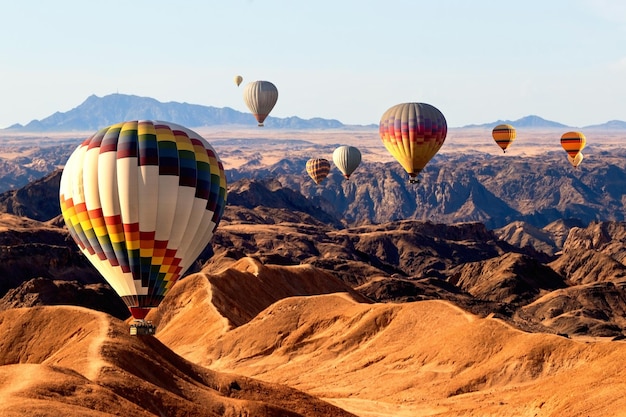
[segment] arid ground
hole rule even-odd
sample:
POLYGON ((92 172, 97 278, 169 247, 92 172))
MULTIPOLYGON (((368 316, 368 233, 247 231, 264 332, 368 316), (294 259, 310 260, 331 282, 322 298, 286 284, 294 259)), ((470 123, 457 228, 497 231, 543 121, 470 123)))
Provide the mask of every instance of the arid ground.
MULTIPOLYGON (((147 317, 157 325, 157 336, 129 336, 128 323, 98 311, 76 306, 41 306, 0 310, 0 416, 157 416, 358 416, 363 417, 454 416, 622 416, 626 407, 626 344, 621 338, 522 330, 496 315, 477 315, 446 300, 376 303, 331 273, 311 265, 274 265, 246 255, 235 259, 220 254, 202 270, 179 281, 160 306, 147 317)), ((391 161, 374 129, 320 131, 308 132, 208 128, 197 130, 214 145, 229 170, 257 157, 263 167, 292 154, 331 158, 333 146, 343 144, 357 145, 369 160, 391 161), (278 144, 259 149, 254 146, 254 139, 270 138, 278 144)), ((452 130, 440 152, 480 152, 502 154, 486 129, 452 130)), ((533 155, 560 150, 560 131, 522 132, 505 155, 533 155)), ((595 152, 623 144, 621 133, 587 133, 588 147, 585 157, 593 158, 595 152)), ((18 137, 0 138, 0 158, 16 160, 32 151, 18 137)), ((32 221, 3 215, 1 233, 31 228, 32 221)), ((224 223, 224 232, 243 235, 258 230, 245 221, 224 223)), ((265 227, 264 233, 287 236, 295 230, 292 225, 265 227)), ((41 144, 58 141, 67 144, 82 137, 76 133, 42 140, 41 144)), ((549 312, 538 309, 547 327, 557 314, 554 302, 549 312)), ((623 279, 617 274, 604 280, 623 289, 623 279)), ((336 241, 318 256, 333 259, 336 241)), ((563 295, 542 289, 536 300, 563 295)), ((582 285, 591 292, 601 284, 580 279, 582 285)), ((621 297, 615 304, 626 305, 621 297)))

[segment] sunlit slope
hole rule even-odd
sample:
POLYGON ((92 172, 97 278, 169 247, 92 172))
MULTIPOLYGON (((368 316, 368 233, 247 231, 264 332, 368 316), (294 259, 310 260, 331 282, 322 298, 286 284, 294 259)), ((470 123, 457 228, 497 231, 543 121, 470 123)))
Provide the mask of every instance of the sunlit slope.
POLYGON ((242 415, 275 417, 350 415, 342 410, 288 387, 255 381, 245 377, 218 373, 201 368, 181 358, 152 336, 135 337, 128 335, 128 325, 108 315, 77 307, 49 307, 13 309, 0 312, 0 416, 104 416, 117 415, 140 416, 237 416, 242 415))
POLYGON ((150 316, 158 324, 157 336, 163 343, 174 348, 177 353, 194 362, 203 362, 206 357, 206 349, 214 344, 215 340, 232 329, 247 323, 269 306, 282 299, 294 296, 305 296, 317 294, 338 293, 350 294, 353 299, 366 303, 370 301, 327 272, 308 265, 288 266, 264 265, 252 258, 243 258, 229 267, 215 274, 201 273, 192 275, 178 282, 156 312, 150 316))
MULTIPOLYGON (((481 416, 559 416, 616 415, 626 404, 621 394, 626 387, 626 372, 618 364, 626 361, 626 345, 618 341, 571 339, 551 334, 522 332, 492 317, 482 318, 470 314, 448 302, 435 300, 400 304, 374 304, 357 301, 346 292, 293 296, 279 299, 239 326, 227 318, 230 310, 238 310, 241 317, 258 308, 253 301, 255 291, 259 298, 277 284, 273 277, 286 273, 277 266, 266 269, 247 263, 252 269, 229 275, 228 285, 239 288, 227 302, 212 303, 209 297, 170 316, 159 337, 174 350, 213 370, 244 375, 270 382, 284 384, 327 400, 360 416, 468 415, 481 416), (192 326, 194 317, 201 318, 208 309, 213 309, 214 319, 221 323, 221 329, 211 328, 204 338, 202 325, 192 326), (179 322, 184 325, 180 344, 169 330, 177 327, 179 322), (253 278, 268 285, 264 288, 257 283, 253 292, 248 285, 253 278), (192 351, 189 342, 195 337, 198 341, 192 351)), ((215 295, 222 292, 226 281, 204 277, 209 286, 196 284, 198 295, 191 288, 187 295, 191 300, 203 292, 215 295)), ((300 279, 292 269, 290 279, 296 282, 300 279)))

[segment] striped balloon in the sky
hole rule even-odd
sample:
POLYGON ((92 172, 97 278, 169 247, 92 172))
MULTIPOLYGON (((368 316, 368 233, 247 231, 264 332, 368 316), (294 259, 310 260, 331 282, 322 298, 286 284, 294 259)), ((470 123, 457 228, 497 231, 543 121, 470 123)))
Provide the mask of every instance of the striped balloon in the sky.
POLYGON ((570 157, 574 158, 581 151, 582 151, 586 144, 586 138, 583 133, 575 131, 571 131, 563 134, 560 141, 563 148, 568 154, 570 157))
POLYGON ((331 168, 330 163, 327 159, 321 158, 312 158, 307 161, 306 166, 306 171, 316 184, 320 184, 327 176, 329 173, 331 168))
POLYGON ((245 103, 257 121, 260 127, 264 126, 264 122, 267 117, 276 104, 278 97, 278 91, 275 85, 268 81, 254 81, 244 86, 243 97, 245 103))
POLYGON ((357 147, 347 145, 343 145, 336 148, 333 152, 333 162, 342 173, 345 178, 349 179, 351 174, 354 172, 359 165, 361 161, 361 153, 357 147))
POLYGON ((379 133, 382 141, 386 148, 402 166, 409 175, 410 183, 419 182, 417 176, 442 146, 447 134, 447 122, 442 113, 432 105, 424 103, 402 103, 388 109, 381 118, 379 126, 379 133))
POLYGON ((81 250, 128 306, 134 318, 143 319, 151 308, 157 307, 168 291, 193 263, 210 241, 223 213, 226 202, 226 181, 223 166, 211 145, 196 133, 180 125, 160 121, 141 120, 121 122, 102 129, 83 141, 70 156, 63 170, 60 185, 60 203, 63 217, 71 235, 81 250))
POLYGON ((507 149, 516 138, 516 130, 512 125, 508 124, 498 124, 492 131, 492 136, 495 141, 500 148, 504 151, 505 153, 507 149))

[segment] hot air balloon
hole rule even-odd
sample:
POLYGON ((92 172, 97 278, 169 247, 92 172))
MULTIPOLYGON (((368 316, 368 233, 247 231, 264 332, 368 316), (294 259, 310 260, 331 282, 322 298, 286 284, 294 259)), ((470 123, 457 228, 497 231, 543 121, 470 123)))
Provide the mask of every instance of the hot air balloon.
POLYGON ((356 147, 344 145, 335 149, 333 153, 333 162, 337 167, 343 174, 347 180, 361 162, 361 155, 360 151, 356 147))
POLYGON ((237 75, 234 77, 234 81, 237 86, 240 86, 243 80, 243 77, 241 75, 237 75))
POLYGON ((244 88, 243 97, 245 103, 258 122, 258 126, 262 127, 264 121, 276 104, 278 97, 278 91, 275 85, 268 81, 255 81, 247 84, 244 88))
POLYGON ((316 184, 319 184, 326 178, 330 171, 331 166, 329 161, 325 159, 321 158, 312 158, 307 161, 306 165, 306 169, 309 176, 313 179, 316 184))
POLYGON ((582 152, 580 152, 574 157, 573 157, 568 154, 567 158, 568 158, 569 161, 574 168, 577 168, 578 166, 582 161, 584 157, 582 152))
POLYGON ((563 134, 560 141, 562 146, 569 156, 573 158, 580 152, 582 151, 586 144, 586 139, 584 135, 580 132, 568 132, 563 134))
POLYGON ((443 145, 447 132, 447 123, 442 113, 432 105, 424 103, 402 103, 389 108, 382 116, 379 127, 379 134, 387 150, 394 156, 407 172, 411 183, 419 182, 417 176, 443 145))
POLYGON ((516 137, 516 131, 514 127, 509 124, 500 124, 495 127, 492 132, 493 139, 494 139, 499 147, 506 153, 506 150, 515 139, 516 137))
POLYGON ((80 144, 69 157, 61 176, 59 193, 62 215, 72 237, 82 252, 101 274, 127 305, 139 327, 131 327, 131 332, 148 328, 147 334, 154 333, 154 328, 146 325, 145 318, 150 309, 157 307, 174 283, 186 272, 210 241, 223 213, 226 202, 226 179, 222 163, 209 143, 196 133, 182 126, 167 122, 140 120, 121 122, 99 130, 80 144))

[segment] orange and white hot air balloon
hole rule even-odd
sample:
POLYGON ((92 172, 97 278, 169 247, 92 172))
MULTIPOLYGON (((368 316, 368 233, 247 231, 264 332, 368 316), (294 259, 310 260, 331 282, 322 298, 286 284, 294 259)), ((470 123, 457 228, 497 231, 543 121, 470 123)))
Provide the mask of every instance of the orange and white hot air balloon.
POLYGON ((574 131, 563 134, 560 141, 563 148, 567 153, 570 157, 575 158, 577 154, 583 150, 586 144, 586 138, 584 134, 580 132, 574 131))
POLYGON ((507 149, 516 138, 516 130, 512 125, 508 124, 498 124, 492 131, 492 136, 495 141, 500 148, 504 151, 505 153, 507 149))

